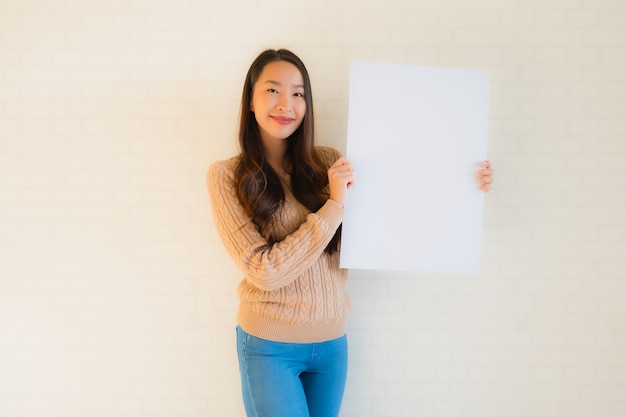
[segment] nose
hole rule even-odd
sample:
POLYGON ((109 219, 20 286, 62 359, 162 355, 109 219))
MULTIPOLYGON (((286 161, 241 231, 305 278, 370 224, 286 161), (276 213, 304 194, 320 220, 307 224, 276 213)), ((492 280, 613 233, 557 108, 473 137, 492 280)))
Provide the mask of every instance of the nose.
POLYGON ((281 111, 285 112, 290 110, 291 106, 291 98, 286 95, 282 95, 279 101, 277 108, 281 111))

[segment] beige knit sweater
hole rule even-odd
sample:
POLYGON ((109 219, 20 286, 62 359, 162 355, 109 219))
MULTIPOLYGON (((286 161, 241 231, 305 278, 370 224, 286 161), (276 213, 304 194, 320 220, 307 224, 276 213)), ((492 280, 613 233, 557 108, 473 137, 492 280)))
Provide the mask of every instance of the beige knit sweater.
MULTIPOLYGON (((238 287, 240 302, 237 323, 248 333, 261 338, 280 342, 309 343, 330 340, 341 336, 345 333, 349 302, 345 289, 347 271, 339 268, 339 252, 329 255, 324 250, 342 221, 344 214, 342 207, 330 198, 317 212, 312 213, 298 202, 291 192, 289 177, 281 178, 286 200, 276 214, 272 236, 276 236, 276 243, 270 245, 260 234, 249 216, 245 213, 236 196, 234 185, 234 172, 238 162, 238 156, 227 160, 214 163, 208 171, 207 181, 216 228, 224 245, 244 276, 238 287)), ((318 147, 317 150, 328 167, 340 157, 339 151, 327 147, 318 147)))

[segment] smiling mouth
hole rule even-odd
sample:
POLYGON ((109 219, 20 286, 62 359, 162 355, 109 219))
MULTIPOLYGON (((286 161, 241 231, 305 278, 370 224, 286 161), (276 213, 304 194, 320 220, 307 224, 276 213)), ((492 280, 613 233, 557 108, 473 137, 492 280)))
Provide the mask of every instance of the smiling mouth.
POLYGON ((293 122, 294 120, 293 118, 281 116, 271 116, 272 119, 276 122, 281 125, 287 125, 293 122))

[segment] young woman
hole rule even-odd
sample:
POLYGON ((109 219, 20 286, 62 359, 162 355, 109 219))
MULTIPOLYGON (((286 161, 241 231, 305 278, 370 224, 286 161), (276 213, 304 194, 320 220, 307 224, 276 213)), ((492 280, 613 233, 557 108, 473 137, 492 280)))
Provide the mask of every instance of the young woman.
MULTIPOLYGON (((237 346, 244 404, 248 417, 334 417, 338 415, 345 386, 347 363, 346 321, 350 302, 345 291, 346 270, 339 268, 340 228, 347 191, 354 183, 353 166, 334 149, 314 146, 314 123, 311 87, 307 71, 301 60, 289 50, 265 50, 253 62, 246 76, 242 95, 239 138, 241 153, 230 159, 214 163, 209 170, 207 180, 216 227, 224 245, 244 276, 238 287, 240 305, 237 320, 237 346)), ((488 161, 477 175, 482 189, 487 191, 491 182, 491 171, 488 161)))

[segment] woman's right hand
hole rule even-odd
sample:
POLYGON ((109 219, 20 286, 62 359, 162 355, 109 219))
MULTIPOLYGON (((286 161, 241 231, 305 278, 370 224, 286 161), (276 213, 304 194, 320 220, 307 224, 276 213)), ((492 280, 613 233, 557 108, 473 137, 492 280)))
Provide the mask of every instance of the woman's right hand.
POLYGON ((340 157, 328 170, 328 174, 330 194, 330 198, 339 204, 343 207, 345 205, 347 197, 347 190, 353 186, 354 182, 354 173, 352 165, 349 161, 342 157, 340 157))

